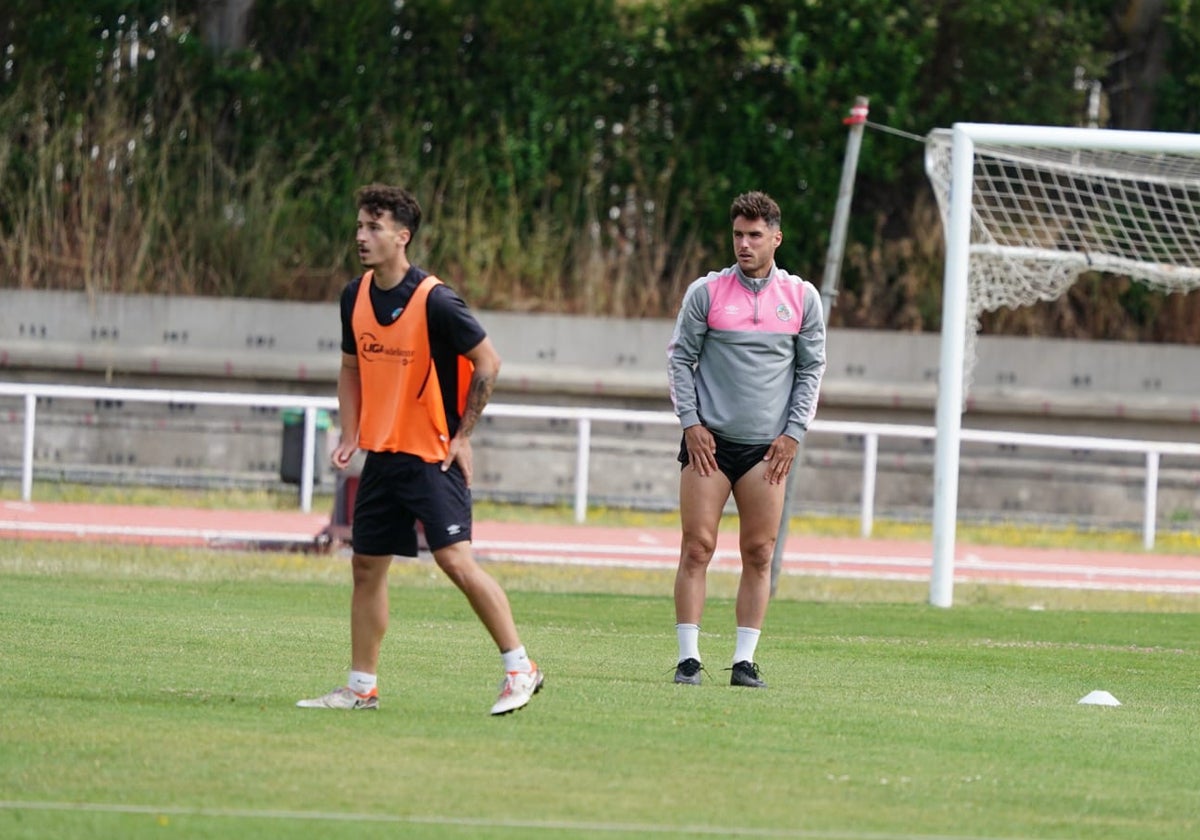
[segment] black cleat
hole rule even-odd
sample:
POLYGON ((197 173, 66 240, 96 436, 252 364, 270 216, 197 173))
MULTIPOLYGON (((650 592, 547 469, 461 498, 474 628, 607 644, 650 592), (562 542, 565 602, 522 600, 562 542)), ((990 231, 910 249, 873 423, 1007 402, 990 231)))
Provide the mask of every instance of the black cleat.
POLYGON ((703 669, 702 663, 698 659, 692 658, 688 658, 678 662, 674 677, 674 682, 678 684, 697 685, 701 685, 701 673, 703 669))
POLYGON ((766 688, 767 684, 760 678, 759 667, 756 663, 749 661, 742 661, 732 664, 730 685, 755 688, 766 688))

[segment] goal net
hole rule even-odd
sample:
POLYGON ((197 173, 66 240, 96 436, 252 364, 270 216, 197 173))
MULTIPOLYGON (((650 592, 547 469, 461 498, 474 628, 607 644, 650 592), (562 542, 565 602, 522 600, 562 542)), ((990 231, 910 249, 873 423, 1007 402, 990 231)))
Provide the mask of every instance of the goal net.
MULTIPOLYGON (((1128 277, 1164 292, 1184 292, 1200 287, 1200 147, 1190 152, 1079 145, 1114 135, 1146 134, 1085 129, 1051 129, 1022 142, 977 141, 973 145, 967 302, 966 386, 975 357, 974 342, 982 314, 1002 307, 1016 308, 1059 298, 1085 272, 1096 272, 1128 277)), ((952 189, 952 131, 940 128, 927 136, 926 168, 947 231, 952 189)))
POLYGON ((1057 299, 1084 273, 1093 272, 1128 277, 1164 292, 1184 292, 1200 287, 1200 135, 1018 125, 956 124, 953 130, 936 130, 927 137, 925 164, 941 213, 947 241, 937 416, 938 429, 934 484, 932 604, 949 607, 951 601, 961 413, 975 358, 975 339, 983 312, 1057 299))

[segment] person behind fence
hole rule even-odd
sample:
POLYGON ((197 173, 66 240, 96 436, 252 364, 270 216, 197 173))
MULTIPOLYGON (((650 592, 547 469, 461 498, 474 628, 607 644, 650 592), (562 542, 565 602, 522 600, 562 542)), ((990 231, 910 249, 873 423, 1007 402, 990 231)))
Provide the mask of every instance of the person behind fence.
MULTIPOLYGON (((366 273, 348 284, 341 295, 342 358, 337 387, 341 438, 330 457, 335 468, 345 469, 360 447, 366 453, 354 506, 351 534, 353 582, 350 611, 351 662, 347 684, 319 697, 298 701, 300 708, 378 709, 377 665, 389 618, 388 571, 394 555, 416 556, 418 521, 437 565, 461 591, 499 649, 503 676, 491 714, 502 715, 524 707, 543 685, 544 675, 528 656, 517 631, 507 595, 499 583, 476 562, 471 548, 472 504, 470 489, 473 464, 470 437, 492 392, 501 361, 489 337, 461 298, 434 276, 410 263, 407 250, 421 223, 421 208, 411 193, 401 187, 372 184, 357 191, 357 250, 366 273)), ((415 670, 406 685, 418 696, 429 669, 415 670)))
POLYGON ((678 461, 682 464, 679 491, 681 547, 674 588, 678 656, 674 682, 699 686, 704 669, 699 648, 701 620, 706 598, 706 574, 715 550, 721 515, 732 493, 738 514, 741 571, 736 598, 736 636, 729 679, 734 686, 766 688, 755 654, 770 598, 771 565, 783 511, 787 479, 803 437, 815 413, 825 363, 825 329, 820 298, 814 285, 776 266, 774 256, 783 239, 779 204, 762 192, 748 192, 735 198, 729 211, 736 264, 693 281, 684 293, 668 349, 669 392, 683 431, 678 461))

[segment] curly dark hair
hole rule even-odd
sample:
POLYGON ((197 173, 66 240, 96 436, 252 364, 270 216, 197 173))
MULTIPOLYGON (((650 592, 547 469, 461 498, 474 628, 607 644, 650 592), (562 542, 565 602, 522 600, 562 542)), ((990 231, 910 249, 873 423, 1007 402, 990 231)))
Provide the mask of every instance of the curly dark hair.
POLYGON ((769 227, 777 229, 781 226, 781 211, 779 205, 768 195, 762 192, 752 191, 740 195, 733 201, 730 211, 730 222, 734 221, 740 216, 749 220, 762 219, 769 227))
POLYGON ((389 211, 398 224, 407 228, 414 238, 420 226, 422 217, 421 207, 415 197, 407 190, 401 187, 378 184, 370 184, 359 189, 356 194, 357 207, 368 211, 375 219, 389 211))

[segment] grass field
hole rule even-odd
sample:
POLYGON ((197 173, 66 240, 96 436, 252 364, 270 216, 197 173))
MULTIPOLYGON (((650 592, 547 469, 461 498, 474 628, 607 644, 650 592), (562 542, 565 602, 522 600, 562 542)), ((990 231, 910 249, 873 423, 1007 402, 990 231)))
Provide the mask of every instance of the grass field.
POLYGON ((1046 598, 963 586, 954 610, 926 607, 907 590, 812 581, 787 579, 771 609, 759 654, 770 689, 753 691, 728 687, 733 576, 715 574, 702 644, 710 679, 698 689, 671 684, 675 645, 667 574, 492 566, 508 588, 527 645, 548 674, 546 688, 526 710, 498 720, 487 715, 499 676, 498 658, 460 595, 426 562, 397 563, 392 570, 392 627, 384 646, 379 712, 353 714, 294 709, 294 700, 332 688, 346 676, 349 577, 345 559, 336 555, 284 555, 9 541, 0 546, 0 838, 387 837, 452 838, 749 837, 816 838, 1186 838, 1200 833, 1200 598, 1077 593, 1044 609, 1046 598), (1095 688, 1115 694, 1121 707, 1078 705, 1095 688))

